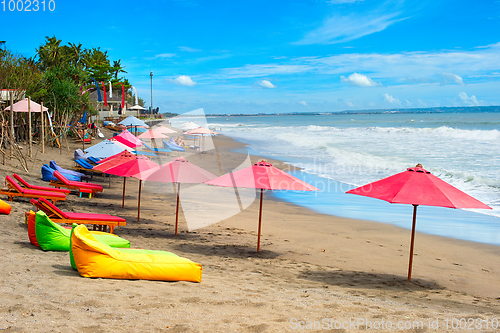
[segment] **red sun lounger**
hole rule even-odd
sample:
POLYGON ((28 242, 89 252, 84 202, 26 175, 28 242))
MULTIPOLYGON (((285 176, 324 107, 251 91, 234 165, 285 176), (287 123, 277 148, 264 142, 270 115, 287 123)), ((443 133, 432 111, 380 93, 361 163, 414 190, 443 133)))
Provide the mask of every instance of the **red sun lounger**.
POLYGON ((6 176, 5 182, 7 186, 7 189, 1 189, 0 194, 6 195, 9 197, 9 201, 12 201, 14 196, 20 197, 31 198, 44 198, 52 200, 54 203, 58 201, 62 201, 66 200, 66 194, 64 193, 46 191, 27 189, 22 188, 11 176, 6 176))
POLYGON ((65 223, 70 224, 74 223, 79 224, 87 224, 101 226, 108 226, 110 229, 110 233, 113 233, 114 228, 118 226, 126 226, 126 220, 120 217, 106 214, 75 213, 73 212, 64 212, 43 198, 38 199, 40 200, 31 199, 31 203, 39 209, 45 212, 52 221, 56 223, 65 223))
POLYGON ((42 186, 32 185, 30 184, 20 176, 15 173, 14 173, 12 177, 20 184, 20 186, 26 189, 36 190, 47 191, 63 193, 68 194, 72 191, 65 189, 55 188, 42 186))
POLYGON ((59 171, 55 171, 53 174, 58 181, 50 181, 49 185, 59 188, 63 187, 65 188, 78 190, 83 189, 92 189, 92 196, 96 196, 98 192, 103 192, 103 187, 99 184, 81 182, 75 181, 71 181, 62 175, 59 171))

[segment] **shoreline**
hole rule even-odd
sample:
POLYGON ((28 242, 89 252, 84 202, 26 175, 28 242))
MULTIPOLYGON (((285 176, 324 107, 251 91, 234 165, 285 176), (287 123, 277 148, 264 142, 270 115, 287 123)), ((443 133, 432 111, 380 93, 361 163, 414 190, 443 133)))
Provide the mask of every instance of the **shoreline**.
MULTIPOLYGON (((313 212, 337 217, 341 217, 394 225, 411 231, 411 207, 407 209, 408 205, 396 205, 375 199, 357 196, 344 197, 345 191, 357 186, 304 171, 299 162, 284 156, 276 156, 261 154, 250 147, 246 142, 228 137, 247 147, 248 153, 257 156, 263 156, 267 159, 290 165, 287 171, 295 170, 302 171, 303 175, 296 172, 295 176, 317 187, 329 187, 333 184, 333 191, 325 195, 323 189, 318 195, 323 197, 323 204, 314 199, 310 200, 305 196, 296 195, 299 199, 286 193, 275 194, 280 199, 313 211, 313 212), (342 201, 343 203, 338 206, 336 211, 332 208, 328 208, 324 203, 325 199, 334 202, 342 201), (342 206, 355 207, 355 213, 349 210, 342 206), (393 221, 388 222, 385 216, 388 212, 393 221), (341 214, 337 213, 340 208, 341 214), (302 203, 300 199, 305 199, 302 203)), ((500 239, 494 237, 496 230, 492 229, 499 223, 499 218, 486 212, 464 209, 455 209, 426 206, 420 206, 417 221, 417 230, 424 234, 488 245, 500 246, 500 239), (469 221, 469 217, 473 218, 476 223, 494 226, 487 229, 478 231, 474 229, 457 234, 450 231, 445 221, 452 218, 458 226, 469 221), (489 240, 484 238, 490 235, 489 240)), ((236 152, 240 153, 241 147, 236 152)))
MULTIPOLYGON (((343 218, 317 213, 278 199, 268 192, 264 194, 261 251, 255 253, 259 203, 256 199, 244 210, 217 223, 188 232, 184 203, 180 214, 179 235, 174 237, 175 195, 172 186, 144 185, 141 209, 141 221, 137 222, 137 182, 134 178, 127 181, 125 208, 121 209, 122 178, 114 176, 108 189, 106 180, 95 177, 91 182, 103 183, 104 191, 98 198, 79 198, 73 194, 56 205, 65 211, 105 213, 126 217, 128 225, 114 229, 116 234, 131 241, 132 247, 170 251, 203 265, 202 283, 144 281, 138 280, 86 279, 71 269, 67 253, 44 252, 29 243, 23 213, 32 208, 27 198, 13 201, 11 215, 1 217, 4 227, 0 232, 0 249, 4 255, 3 269, 0 273, 0 294, 4 302, 0 307, 0 328, 27 331, 67 330, 118 332, 135 330, 179 332, 188 331, 211 332, 217 331, 280 332, 291 330, 292 319, 305 320, 364 318, 389 321, 437 319, 441 322, 453 318, 500 318, 500 282, 498 278, 500 253, 497 246, 478 244, 417 233, 412 283, 406 279, 410 233, 405 229, 381 223, 343 218)), ((11 160, 3 167, 4 176, 17 171, 31 183, 42 185, 39 168, 53 158, 64 168, 73 166, 72 155, 59 154, 59 150, 48 148, 45 154, 38 153, 30 163, 36 167, 27 174, 18 170, 17 161, 11 160)), ((245 156, 229 151, 241 144, 229 138, 216 137, 223 173, 233 169, 242 163, 245 156)), ((214 173, 219 174, 218 162, 214 152, 185 156, 189 161, 214 173)), ((181 195, 197 188, 187 185, 182 187, 181 195)), ((73 150, 82 146, 71 144, 73 150)), ((252 162, 260 157, 252 156, 252 162)))

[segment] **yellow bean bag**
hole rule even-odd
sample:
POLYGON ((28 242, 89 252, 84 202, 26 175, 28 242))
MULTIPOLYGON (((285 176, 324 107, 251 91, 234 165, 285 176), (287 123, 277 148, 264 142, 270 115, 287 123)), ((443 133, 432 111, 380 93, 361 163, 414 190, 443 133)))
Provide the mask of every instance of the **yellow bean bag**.
POLYGON ((138 279, 168 281, 180 281, 201 282, 202 274, 202 266, 185 258, 171 255, 166 255, 142 253, 134 253, 123 251, 117 248, 113 248, 96 240, 84 225, 78 225, 73 231, 71 238, 71 243, 74 260, 79 273, 84 277, 103 278, 126 279, 138 279))

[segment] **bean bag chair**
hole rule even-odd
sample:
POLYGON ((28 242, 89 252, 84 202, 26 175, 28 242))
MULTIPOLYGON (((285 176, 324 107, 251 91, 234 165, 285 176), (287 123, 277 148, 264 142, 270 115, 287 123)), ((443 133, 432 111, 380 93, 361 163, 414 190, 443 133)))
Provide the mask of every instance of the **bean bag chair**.
MULTIPOLYGON (((70 241, 71 229, 67 229, 51 221, 44 212, 40 211, 36 213, 35 226, 35 233, 37 241, 42 250, 49 251, 69 251, 70 247, 70 241)), ((95 238, 111 247, 130 247, 130 242, 127 240, 117 236, 116 235, 103 232, 93 231, 95 238)))
MULTIPOLYGON (((43 181, 47 181, 48 182, 57 180, 53 175, 53 174, 56 170, 52 168, 46 164, 44 164, 41 169, 42 177, 43 181)), ((63 174, 68 180, 77 181, 81 181, 81 177, 76 176, 63 173, 63 174)))
POLYGON ((71 175, 82 178, 82 177, 86 177, 86 175, 82 173, 76 171, 65 169, 61 167, 53 160, 49 162, 49 167, 62 173, 65 174, 71 175))
MULTIPOLYGON (((121 248, 120 251, 124 253, 134 253, 138 254, 142 253, 144 254, 165 255, 179 257, 175 254, 170 252, 162 251, 152 250, 125 248, 121 248)), ((74 229, 79 225, 75 223, 72 225, 72 229, 70 239, 70 248, 69 252, 70 256, 70 261, 71 265, 74 270, 77 270, 77 267, 75 263, 71 244, 71 240, 74 229)), ((89 232, 92 234, 92 231, 89 232)))
POLYGON ((0 200, 0 214, 2 214, 9 215, 11 211, 11 205, 7 203, 2 200, 0 200))
POLYGON ((27 222, 28 232, 29 239, 32 244, 38 247, 39 247, 39 245, 36 238, 35 227, 35 225, 36 213, 30 210, 27 222))
POLYGON ((202 274, 202 266, 187 259, 174 255, 165 254, 160 254, 156 251, 149 253, 139 250, 125 250, 112 248, 96 239, 88 230, 84 225, 78 225, 73 231, 71 239, 71 246, 75 264, 80 275, 84 277, 99 278, 128 279, 139 279, 165 281, 180 281, 201 282, 202 274))

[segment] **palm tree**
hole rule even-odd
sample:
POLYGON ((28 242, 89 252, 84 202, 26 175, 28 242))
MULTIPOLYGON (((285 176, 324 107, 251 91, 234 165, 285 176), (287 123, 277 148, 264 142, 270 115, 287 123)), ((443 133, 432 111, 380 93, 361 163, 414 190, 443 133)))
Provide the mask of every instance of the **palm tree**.
POLYGON ((118 80, 118 74, 121 73, 127 73, 121 65, 121 59, 117 60, 119 61, 113 61, 112 71, 114 71, 114 74, 115 80, 118 80))

